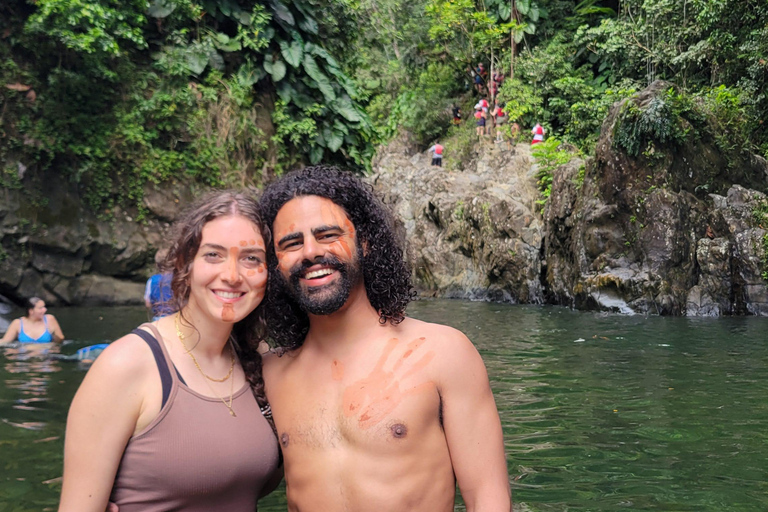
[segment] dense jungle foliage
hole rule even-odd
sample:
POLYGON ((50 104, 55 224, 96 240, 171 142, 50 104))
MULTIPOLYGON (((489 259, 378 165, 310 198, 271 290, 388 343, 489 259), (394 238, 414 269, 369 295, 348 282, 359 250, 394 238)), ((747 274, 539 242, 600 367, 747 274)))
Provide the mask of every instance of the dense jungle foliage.
MULTIPOLYGON (((0 180, 5 187, 17 187, 32 174, 54 172, 78 183, 92 209, 104 212, 117 202, 139 204, 145 183, 188 178, 205 185, 257 185, 302 162, 342 162, 362 171, 369 167, 375 146, 405 131, 422 150, 438 138, 451 138, 457 155, 473 143, 471 122, 451 126, 452 106, 460 106, 467 119, 477 98, 493 92, 489 82, 496 71, 505 75, 497 94, 512 119, 528 130, 537 121, 551 134, 590 154, 610 105, 661 78, 675 84, 675 101, 700 105, 722 129, 724 145, 768 154, 768 133, 763 121, 768 118, 768 3, 763 0, 580 0, 267 0, 5 0, 0 6, 0 180), (488 73, 477 87, 473 71, 481 61, 488 73)), ((661 105, 652 114, 632 113, 651 133, 662 133, 672 107, 661 105)), ((628 151, 642 153, 636 139, 628 139, 628 151)))

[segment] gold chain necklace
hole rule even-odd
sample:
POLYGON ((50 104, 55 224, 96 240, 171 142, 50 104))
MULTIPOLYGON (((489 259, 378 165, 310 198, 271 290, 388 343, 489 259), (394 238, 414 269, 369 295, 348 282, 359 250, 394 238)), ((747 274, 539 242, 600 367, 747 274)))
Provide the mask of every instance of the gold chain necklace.
POLYGON ((200 373, 207 379, 214 382, 224 382, 232 376, 235 363, 235 358, 234 353, 230 346, 231 365, 227 374, 222 379, 211 377, 204 373, 201 367, 192 352, 192 349, 187 349, 186 345, 184 341, 186 337, 180 330, 179 313, 175 317, 175 321, 176 333, 187 354, 191 356, 193 362, 200 373))
POLYGON ((227 375, 221 379, 212 378, 205 374, 189 348, 188 350, 184 342, 185 336, 181 333, 179 320, 180 314, 177 314, 174 320, 176 329, 176 333, 186 353, 190 355, 197 369, 204 378, 206 379, 205 382, 209 389, 227 408, 232 417, 236 417, 236 414, 232 407, 234 386, 234 378, 231 379, 230 386, 230 394, 228 402, 217 393, 208 381, 223 382, 230 378, 232 375, 235 361, 234 352, 231 346, 230 347, 232 361, 230 369, 227 375))

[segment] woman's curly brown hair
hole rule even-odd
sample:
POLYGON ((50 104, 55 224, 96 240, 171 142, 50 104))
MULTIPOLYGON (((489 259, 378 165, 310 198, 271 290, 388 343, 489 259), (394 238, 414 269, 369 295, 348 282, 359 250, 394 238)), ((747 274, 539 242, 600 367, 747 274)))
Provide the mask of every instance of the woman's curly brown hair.
MULTIPOLYGON (((351 173, 333 166, 320 165, 305 168, 288 174, 265 189, 260 201, 263 221, 271 228, 278 212, 285 203, 298 196, 317 196, 327 198, 344 210, 354 226, 357 236, 358 253, 363 254, 360 261, 366 291, 370 303, 380 314, 380 323, 390 322, 395 325, 404 319, 406 306, 414 297, 411 281, 411 270, 405 261, 401 240, 403 239, 392 214, 374 194, 371 186, 364 183, 351 173)), ((267 250, 270 274, 265 311, 269 339, 276 345, 288 348, 296 348, 302 344, 309 328, 309 317, 290 296, 279 279, 275 278, 277 262, 274 245, 270 244, 267 250)))
MULTIPOLYGON (((258 204, 254 198, 236 191, 216 191, 202 197, 186 210, 174 225, 173 241, 164 259, 159 265, 162 272, 171 274, 172 301, 170 305, 172 310, 181 312, 183 307, 188 303, 190 292, 190 276, 194 260, 201 244, 203 227, 209 222, 218 218, 236 215, 244 217, 255 224, 259 229, 267 247, 271 246, 271 236, 267 225, 262 221, 258 204)), ((267 404, 262 373, 262 359, 258 349, 259 342, 266 338, 262 303, 244 319, 234 324, 230 338, 259 406, 264 408, 267 404)), ((195 326, 187 320, 188 325, 195 326)))

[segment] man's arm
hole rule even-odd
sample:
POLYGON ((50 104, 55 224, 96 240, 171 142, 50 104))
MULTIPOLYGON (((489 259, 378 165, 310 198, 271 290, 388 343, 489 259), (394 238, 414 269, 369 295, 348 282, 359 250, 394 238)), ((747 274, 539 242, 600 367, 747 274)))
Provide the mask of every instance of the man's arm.
POLYGON ((454 471, 468 512, 511 512, 511 496, 501 424, 484 363, 474 346, 462 333, 451 329, 448 334, 449 342, 445 343, 445 350, 441 353, 438 380, 443 406, 444 428, 454 471))

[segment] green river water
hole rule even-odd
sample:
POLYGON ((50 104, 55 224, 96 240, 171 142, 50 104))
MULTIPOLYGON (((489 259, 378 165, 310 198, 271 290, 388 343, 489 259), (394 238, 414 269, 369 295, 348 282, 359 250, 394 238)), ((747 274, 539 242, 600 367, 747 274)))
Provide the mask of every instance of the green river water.
MULTIPOLYGON (((408 310, 411 316, 460 328, 475 342, 486 363, 503 424, 515 511, 607 511, 636 510, 744 512, 768 510, 768 318, 693 319, 628 316, 573 311, 563 308, 518 306, 444 300, 415 302, 408 310)), ((0 512, 55 510, 60 486, 64 428, 68 405, 86 371, 76 363, 43 359, 15 349, 0 349, 0 512)), ((61 352, 73 353, 78 347, 115 339, 147 319, 142 308, 52 308, 69 340, 61 352)), ((281 489, 260 503, 260 512, 285 512, 284 496, 281 489)))

